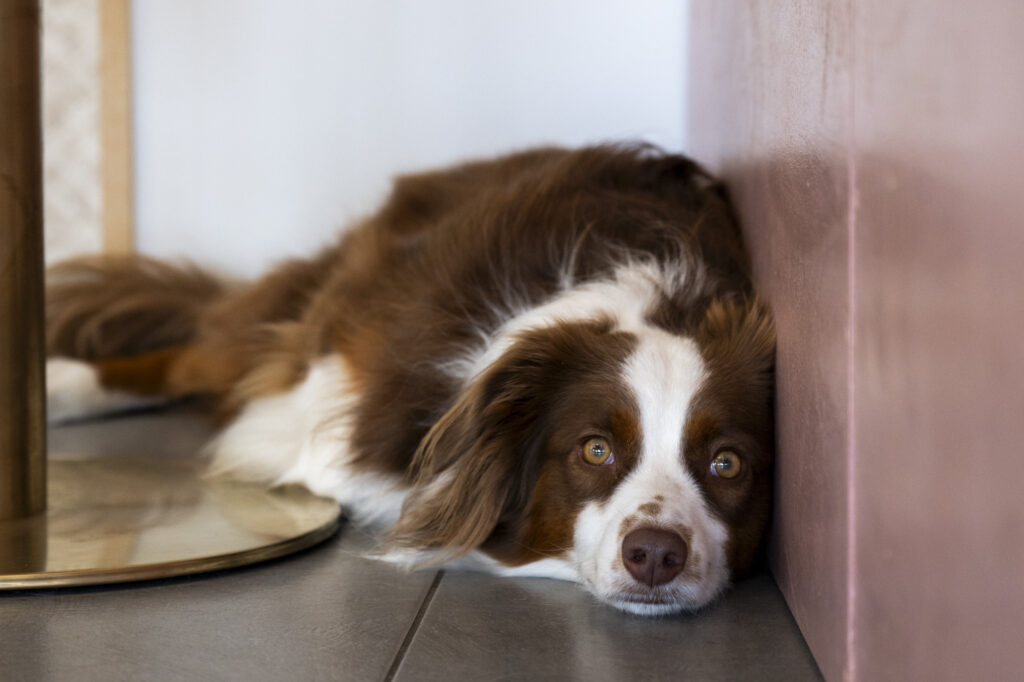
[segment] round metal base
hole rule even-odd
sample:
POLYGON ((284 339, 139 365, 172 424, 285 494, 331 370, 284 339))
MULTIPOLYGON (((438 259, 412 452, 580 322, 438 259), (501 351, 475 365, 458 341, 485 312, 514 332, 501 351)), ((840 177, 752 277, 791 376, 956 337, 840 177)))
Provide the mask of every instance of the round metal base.
POLYGON ((239 566, 286 555, 323 541, 334 533, 339 523, 339 505, 297 487, 268 490, 264 487, 202 476, 201 465, 197 459, 134 459, 93 458, 50 461, 48 477, 49 511, 44 515, 0 522, 0 590, 112 583, 183 575, 239 566))

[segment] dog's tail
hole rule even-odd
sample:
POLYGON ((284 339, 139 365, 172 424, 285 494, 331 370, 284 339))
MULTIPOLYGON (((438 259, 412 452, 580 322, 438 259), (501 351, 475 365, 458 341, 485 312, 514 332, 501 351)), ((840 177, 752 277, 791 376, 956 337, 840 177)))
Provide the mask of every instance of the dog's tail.
MULTIPOLYGON (((195 364, 196 351, 207 311, 226 297, 234 285, 191 266, 177 266, 138 256, 105 256, 74 259, 51 267, 46 274, 47 415, 52 423, 108 414, 162 403, 192 394, 210 393, 209 371, 197 379, 187 374, 195 364)), ((224 365, 211 360, 210 365, 224 365)))
POLYGON ((190 343, 196 337, 203 311, 223 296, 229 286, 225 281, 193 266, 177 266, 141 256, 102 256, 79 258, 61 263, 48 270, 46 296, 46 341, 48 354, 92 362, 133 356, 190 343))

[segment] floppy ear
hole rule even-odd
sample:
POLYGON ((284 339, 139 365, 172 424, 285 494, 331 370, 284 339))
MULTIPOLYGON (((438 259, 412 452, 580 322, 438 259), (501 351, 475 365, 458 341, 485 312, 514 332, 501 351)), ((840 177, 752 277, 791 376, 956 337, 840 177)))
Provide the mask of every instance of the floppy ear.
POLYGON ((451 560, 480 546, 496 532, 524 514, 536 478, 554 401, 558 400, 566 388, 616 358, 623 359, 632 347, 632 335, 612 332, 612 321, 601 318, 584 322, 566 323, 519 333, 513 345, 466 389, 455 405, 433 426, 421 443, 413 459, 414 484, 388 540, 394 549, 434 549, 433 562, 451 560))
POLYGON ((468 388, 457 402, 433 427, 421 443, 413 459, 414 484, 388 542, 394 547, 438 550, 437 562, 453 559, 481 545, 501 522, 524 508, 532 485, 531 478, 538 452, 545 410, 553 379, 549 371, 549 358, 526 340, 521 340, 468 388))
POLYGON ((729 364, 766 382, 771 383, 774 368, 776 341, 776 333, 773 318, 767 306, 757 298, 749 300, 735 300, 731 298, 720 298, 711 302, 706 311, 697 333, 707 361, 713 365, 729 364))

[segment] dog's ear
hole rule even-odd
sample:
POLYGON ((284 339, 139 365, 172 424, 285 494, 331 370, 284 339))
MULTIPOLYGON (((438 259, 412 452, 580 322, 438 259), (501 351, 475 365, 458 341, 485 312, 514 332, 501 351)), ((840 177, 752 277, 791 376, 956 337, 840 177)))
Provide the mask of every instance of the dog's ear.
POLYGON ((529 495, 542 432, 546 405, 557 378, 549 370, 550 358, 531 340, 521 340, 466 389, 458 401, 432 428, 419 446, 413 461, 414 483, 399 519, 390 534, 389 543, 393 548, 430 549, 438 562, 453 559, 481 545, 500 523, 524 508, 529 495))
POLYGON ((770 383, 774 369, 776 334, 773 318, 767 306, 760 299, 738 300, 726 297, 714 300, 707 308, 697 333, 698 340, 704 352, 705 360, 714 367, 722 369, 721 365, 729 364, 735 368, 770 383))
POLYGON ((614 333, 611 321, 604 318, 563 324, 518 333, 513 344, 467 387, 455 405, 433 426, 418 448, 413 461, 414 483, 389 540, 394 549, 431 549, 437 562, 452 559, 480 546, 498 529, 514 526, 524 513, 535 483, 554 405, 583 378, 624 359, 634 344, 631 334, 614 333))

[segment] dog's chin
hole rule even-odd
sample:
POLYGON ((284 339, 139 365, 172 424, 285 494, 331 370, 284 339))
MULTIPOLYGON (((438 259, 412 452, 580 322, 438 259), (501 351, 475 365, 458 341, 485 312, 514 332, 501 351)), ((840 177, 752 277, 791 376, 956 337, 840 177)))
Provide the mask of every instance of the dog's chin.
POLYGON ((645 616, 664 616, 698 611, 711 604, 724 592, 725 584, 716 587, 706 586, 695 587, 689 586, 674 589, 656 588, 649 590, 635 587, 599 597, 605 602, 623 611, 633 614, 645 616))
POLYGON ((694 608, 678 601, 671 600, 661 601, 648 601, 640 600, 634 597, 616 598, 605 600, 612 606, 628 613, 643 616, 665 616, 677 614, 682 612, 694 610, 694 608))

